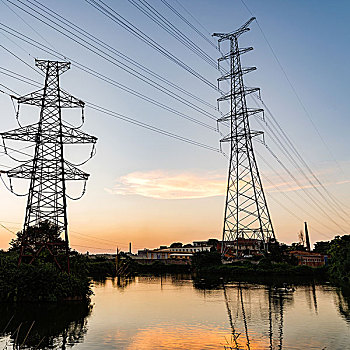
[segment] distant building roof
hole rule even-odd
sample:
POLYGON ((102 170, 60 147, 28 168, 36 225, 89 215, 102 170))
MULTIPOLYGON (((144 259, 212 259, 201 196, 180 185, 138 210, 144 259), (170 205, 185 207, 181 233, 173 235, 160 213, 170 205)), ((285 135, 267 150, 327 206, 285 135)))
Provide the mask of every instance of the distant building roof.
POLYGON ((313 256, 323 256, 324 254, 319 253, 315 252, 303 251, 294 250, 296 251, 290 251, 289 253, 294 255, 298 255, 313 256))

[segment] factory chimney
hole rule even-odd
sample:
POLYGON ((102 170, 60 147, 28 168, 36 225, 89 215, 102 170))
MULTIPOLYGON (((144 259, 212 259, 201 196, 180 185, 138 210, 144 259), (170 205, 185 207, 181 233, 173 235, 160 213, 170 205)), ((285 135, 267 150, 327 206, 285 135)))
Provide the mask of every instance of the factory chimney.
POLYGON ((311 248, 310 250, 310 242, 309 235, 308 231, 307 222, 304 222, 305 228, 306 244, 306 250, 310 252, 311 248))

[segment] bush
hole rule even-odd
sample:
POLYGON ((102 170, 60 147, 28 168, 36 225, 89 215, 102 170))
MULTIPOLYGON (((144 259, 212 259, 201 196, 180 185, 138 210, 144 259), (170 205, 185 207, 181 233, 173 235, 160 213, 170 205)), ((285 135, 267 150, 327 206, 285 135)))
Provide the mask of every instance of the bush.
POLYGON ((330 263, 329 270, 330 276, 340 282, 341 284, 350 286, 350 235, 345 235, 341 237, 339 235, 333 239, 330 244, 330 248, 328 252, 330 255, 330 263))
POLYGON ((12 302, 39 302, 43 301, 52 302, 56 302, 66 300, 87 300, 92 293, 90 286, 90 282, 83 268, 83 263, 73 259, 72 267, 73 267, 71 274, 58 270, 52 263, 43 263, 38 261, 35 265, 22 264, 17 267, 17 254, 9 253, 0 253, 0 300, 12 302))
POLYGON ((221 255, 219 252, 215 251, 216 252, 212 252, 202 251, 204 252, 199 252, 195 253, 192 257, 192 265, 195 270, 199 270, 213 266, 218 266, 222 264, 221 259, 221 255))

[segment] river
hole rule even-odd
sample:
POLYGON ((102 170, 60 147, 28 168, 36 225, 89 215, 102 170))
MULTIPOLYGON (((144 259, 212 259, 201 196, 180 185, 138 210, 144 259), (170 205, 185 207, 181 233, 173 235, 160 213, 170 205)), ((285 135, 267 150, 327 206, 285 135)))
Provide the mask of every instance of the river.
POLYGON ((212 285, 204 280, 193 281, 189 276, 170 275, 165 277, 138 277, 128 280, 123 280, 118 284, 116 280, 108 279, 102 282, 94 281, 92 303, 90 307, 75 303, 59 305, 0 305, 0 349, 13 349, 14 343, 22 348, 39 349, 125 349, 149 350, 160 349, 198 350, 203 349, 249 349, 253 350, 268 349, 311 349, 338 350, 350 349, 350 298, 329 284, 316 284, 288 286, 281 284, 259 284, 239 282, 225 282, 218 280, 212 285))

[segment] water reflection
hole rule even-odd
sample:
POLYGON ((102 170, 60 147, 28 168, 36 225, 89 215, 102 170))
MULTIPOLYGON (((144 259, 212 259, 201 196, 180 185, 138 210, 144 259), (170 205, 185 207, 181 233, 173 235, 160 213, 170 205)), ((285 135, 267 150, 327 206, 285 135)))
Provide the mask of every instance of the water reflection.
POLYGON ((350 325, 350 292, 349 290, 343 291, 337 290, 338 304, 338 308, 339 312, 346 320, 350 325))
MULTIPOLYGON (((276 349, 283 350, 284 326, 284 317, 285 311, 288 307, 292 307, 294 303, 294 294, 295 288, 286 285, 280 286, 274 286, 270 285, 265 287, 238 282, 237 284, 228 284, 222 283, 222 287, 225 301, 229 324, 232 332, 230 342, 223 348, 228 349, 242 350, 245 349, 251 350, 252 349, 276 349)), ((313 293, 315 305, 317 305, 316 292, 313 293)))
POLYGON ((275 350, 304 349, 312 350, 329 349, 350 349, 348 339, 350 327, 350 295, 343 293, 330 285, 307 284, 291 286, 276 280, 263 284, 243 282, 231 282, 217 277, 208 279, 200 277, 193 279, 188 275, 164 275, 162 276, 138 276, 134 278, 111 279, 94 281, 93 309, 90 317, 90 308, 79 304, 35 306, 31 305, 14 307, 0 305, 0 331, 6 329, 0 336, 0 350, 4 349, 6 339, 9 345, 6 349, 10 349, 14 343, 18 348, 23 343, 22 348, 41 349, 67 349, 73 346, 78 349, 165 350, 175 349, 180 350, 225 350, 275 350), (27 340, 26 335, 31 327, 27 340))
POLYGON ((2 349, 49 349, 65 349, 83 341, 87 330, 87 318, 92 310, 90 305, 83 303, 69 303, 58 305, 51 304, 39 305, 30 304, 22 305, 8 305, 0 304, 0 336, 2 340, 0 343, 2 349))

